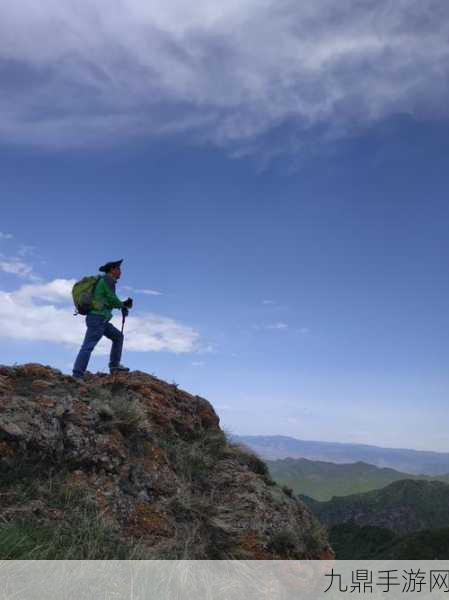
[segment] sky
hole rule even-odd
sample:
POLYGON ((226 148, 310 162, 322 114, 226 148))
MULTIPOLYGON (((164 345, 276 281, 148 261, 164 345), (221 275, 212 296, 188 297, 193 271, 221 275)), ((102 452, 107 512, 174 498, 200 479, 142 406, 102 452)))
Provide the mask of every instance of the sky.
MULTIPOLYGON (((298 4, 289 0, 209 2, 118 0, 91 0, 87 6, 67 0, 3 1, 0 11, 0 364, 41 362, 69 373, 85 330, 83 318, 74 316, 69 293, 74 282, 109 260, 124 259, 118 294, 136 301, 125 328, 124 364, 156 375, 212 402, 226 431, 239 434, 283 434, 303 439, 362 443, 448 452, 449 358, 448 205, 449 163, 449 7, 444 0, 417 1, 355 0, 298 4)), ((107 370, 109 341, 101 342, 88 368, 107 370)))

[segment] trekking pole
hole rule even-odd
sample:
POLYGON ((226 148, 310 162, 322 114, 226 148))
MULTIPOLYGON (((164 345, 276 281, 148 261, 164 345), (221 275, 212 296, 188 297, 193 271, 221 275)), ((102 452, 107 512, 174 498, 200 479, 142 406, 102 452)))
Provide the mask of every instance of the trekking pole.
POLYGON ((126 311, 122 309, 122 320, 121 333, 123 334, 125 322, 126 316, 126 311))

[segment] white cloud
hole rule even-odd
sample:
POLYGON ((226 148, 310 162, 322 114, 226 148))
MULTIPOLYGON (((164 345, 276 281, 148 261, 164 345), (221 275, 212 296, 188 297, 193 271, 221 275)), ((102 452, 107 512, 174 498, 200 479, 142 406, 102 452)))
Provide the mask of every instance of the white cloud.
POLYGON ((62 279, 56 279, 48 283, 24 285, 15 293, 15 296, 23 301, 29 301, 36 299, 47 301, 47 302, 66 303, 71 301, 71 292, 72 288, 75 283, 74 279, 70 280, 62 279))
POLYGON ((94 144, 117 141, 127 136, 164 135, 185 130, 198 139, 247 151, 257 147, 257 138, 289 121, 291 135, 299 136, 299 144, 306 133, 321 130, 324 135, 340 136, 397 112, 421 116, 447 116, 449 109, 449 5, 446 0, 365 0, 298 2, 294 0, 234 0, 160 1, 116 0, 112 11, 110 0, 93 0, 84 4, 70 0, 3 0, 0 6, 0 59, 2 63, 2 94, 0 102, 0 134, 3 140, 58 146, 94 144))
POLYGON ((257 330, 283 330, 288 329, 288 325, 284 322, 279 321, 279 322, 264 324, 259 324, 253 325, 253 328, 257 330))
MULTIPOLYGON (((71 290, 74 280, 57 279, 46 283, 25 285, 13 292, 0 291, 0 337, 32 341, 44 341, 64 344, 74 347, 80 346, 85 330, 84 319, 73 316, 73 308, 71 304, 71 290)), ((155 351, 167 351, 177 353, 194 352, 200 335, 193 328, 179 323, 171 318, 149 313, 130 315, 126 322, 126 343, 127 349, 140 352, 155 351)), ((110 342, 104 341, 98 346, 98 352, 104 354, 109 352, 110 342)), ((115 324, 120 327, 120 318, 115 318, 115 324)))
POLYGON ((19 248, 17 252, 18 256, 25 257, 34 254, 35 250, 35 247, 33 246, 22 244, 19 248))
POLYGON ((33 267, 25 262, 19 257, 11 257, 0 255, 0 270, 6 273, 15 275, 22 278, 28 278, 34 280, 38 279, 36 275, 33 272, 33 267))
POLYGON ((207 343, 203 345, 198 347, 198 349, 197 353, 200 354, 217 354, 218 350, 218 348, 216 344, 211 343, 207 343))
POLYGON ((163 295, 163 293, 159 291, 148 289, 144 289, 134 288, 130 286, 123 286, 123 290, 124 289, 131 292, 136 294, 140 294, 152 296, 158 296, 163 295))
POLYGON ((277 322, 275 323, 266 325, 266 329, 275 330, 283 330, 288 328, 288 326, 286 323, 282 322, 277 322))
POLYGON ((9 240, 13 238, 13 235, 9 233, 0 232, 0 240, 9 240))
POLYGON ((199 335, 193 328, 181 324, 170 318, 152 314, 145 314, 137 317, 129 316, 126 322, 127 349, 137 351, 168 351, 178 353, 194 352, 199 335))

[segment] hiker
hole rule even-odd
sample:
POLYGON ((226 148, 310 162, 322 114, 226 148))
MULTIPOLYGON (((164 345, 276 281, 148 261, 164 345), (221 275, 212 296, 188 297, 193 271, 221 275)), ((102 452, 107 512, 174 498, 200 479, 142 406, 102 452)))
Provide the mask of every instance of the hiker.
POLYGON ((115 294, 116 283, 121 275, 121 265, 123 259, 115 262, 109 262, 99 268, 99 271, 106 274, 98 279, 93 292, 92 307, 88 310, 86 318, 87 331, 81 348, 75 362, 72 375, 76 378, 82 378, 86 370, 92 351, 103 335, 112 341, 112 346, 110 355, 109 368, 111 374, 130 371, 120 363, 124 337, 122 332, 115 327, 109 322, 112 317, 112 308, 122 309, 124 319, 133 305, 133 299, 129 298, 123 302, 115 294))

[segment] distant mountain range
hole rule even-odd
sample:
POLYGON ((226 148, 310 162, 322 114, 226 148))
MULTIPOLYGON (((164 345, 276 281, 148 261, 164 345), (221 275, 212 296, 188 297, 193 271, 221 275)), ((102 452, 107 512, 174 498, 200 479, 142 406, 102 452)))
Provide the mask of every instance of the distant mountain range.
POLYGON ((238 436, 234 435, 233 440, 238 443, 246 445, 266 460, 273 460, 287 458, 305 458, 316 461, 323 461, 337 463, 352 463, 361 461, 378 467, 395 469, 402 472, 417 475, 449 475, 449 452, 445 453, 407 449, 386 448, 370 445, 333 442, 307 441, 285 436, 238 436))
MULTIPOLYGON (((297 494, 304 494, 320 501, 330 500, 334 496, 346 496, 352 494, 365 492, 381 488, 395 481, 406 479, 419 479, 428 480, 432 476, 405 473, 389 468, 380 468, 361 461, 350 463, 339 464, 330 462, 314 461, 303 458, 298 459, 286 458, 273 461, 265 460, 272 477, 277 483, 288 486, 297 494)), ((441 475, 433 478, 449 484, 449 475, 441 475)))

